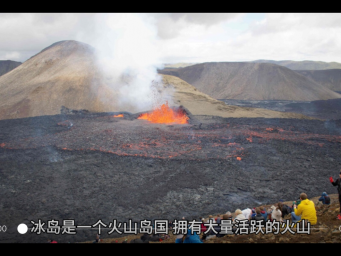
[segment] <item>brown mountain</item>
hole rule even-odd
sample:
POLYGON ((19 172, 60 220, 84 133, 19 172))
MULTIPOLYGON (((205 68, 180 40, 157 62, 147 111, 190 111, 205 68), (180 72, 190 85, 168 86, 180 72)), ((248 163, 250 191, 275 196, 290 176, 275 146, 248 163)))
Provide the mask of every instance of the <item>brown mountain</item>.
POLYGON ((314 81, 315 82, 325 86, 326 87, 334 91, 341 91, 341 69, 330 69, 326 70, 296 70, 294 71, 314 81))
POLYGON ((95 59, 94 50, 91 46, 77 41, 60 41, 46 48, 10 72, 0 77, 0 119, 6 119, 46 115, 60 114, 60 110, 62 106, 73 109, 86 109, 90 111, 111 111, 115 110, 115 93, 104 82, 100 72, 94 64, 95 59))
MULTIPOLYGON (((110 87, 110 78, 103 75, 96 65, 95 49, 89 45, 75 41, 63 41, 52 44, 10 72, 0 77, 0 119, 8 119, 60 114, 62 106, 76 110, 85 109, 92 112, 107 112, 126 111, 134 113, 141 112, 128 104, 119 106, 117 102, 120 97, 125 97, 110 87)), ((213 115, 225 117, 242 117, 293 118, 309 118, 299 114, 285 113, 257 108, 246 108, 234 106, 229 106, 201 92, 186 82, 174 76, 163 76, 163 92, 171 96, 172 103, 169 105, 178 106, 182 105, 195 115, 213 115)))
POLYGON ((199 90, 217 99, 263 100, 291 100, 304 101, 323 100, 337 98, 341 98, 341 95, 332 91, 324 86, 316 83, 297 73, 287 68, 275 64, 261 63, 233 62, 221 62, 204 63, 177 69, 169 70, 160 70, 159 73, 173 75, 178 77, 193 85, 199 90))
POLYGON ((23 63, 9 60, 0 60, 0 76, 1 76, 16 68, 17 67, 23 63))
POLYGON ((172 98, 173 106, 177 106, 182 105, 194 115, 199 116, 218 116, 228 118, 228 117, 239 118, 243 117, 252 118, 260 117, 269 118, 286 118, 309 119, 314 119, 313 117, 309 117, 299 113, 283 112, 276 111, 260 108, 242 107, 225 104, 223 101, 217 100, 198 90, 193 86, 181 79, 177 77, 169 75, 163 75, 163 86, 165 87, 164 91, 169 90, 172 92, 172 98))

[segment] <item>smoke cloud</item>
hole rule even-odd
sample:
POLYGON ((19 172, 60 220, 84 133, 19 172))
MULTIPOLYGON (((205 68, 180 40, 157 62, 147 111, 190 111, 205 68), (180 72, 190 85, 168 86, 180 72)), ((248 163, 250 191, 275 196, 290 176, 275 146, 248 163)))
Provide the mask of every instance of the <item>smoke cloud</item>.
POLYGON ((110 86, 119 96, 117 100, 121 110, 129 109, 133 108, 136 112, 140 112, 152 109, 155 104, 155 95, 162 84, 161 77, 157 73, 157 68, 163 68, 158 49, 157 39, 158 41, 157 30, 153 17, 148 16, 144 14, 131 14, 123 13, 121 14, 96 14, 91 17, 91 35, 80 35, 79 40, 87 43, 91 45, 96 49, 98 64, 104 74, 106 81, 110 86))

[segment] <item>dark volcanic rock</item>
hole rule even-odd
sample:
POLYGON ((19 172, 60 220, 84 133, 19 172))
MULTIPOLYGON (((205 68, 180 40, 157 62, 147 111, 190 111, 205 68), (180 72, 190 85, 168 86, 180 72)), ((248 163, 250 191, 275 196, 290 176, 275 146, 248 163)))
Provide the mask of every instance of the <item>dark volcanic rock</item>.
POLYGON ((297 113, 325 120, 335 119, 341 119, 341 99, 320 100, 308 102, 286 101, 255 101, 233 100, 222 100, 228 105, 234 105, 244 107, 258 108, 262 108, 276 111, 297 113))
POLYGON ((286 112, 294 112, 304 114, 310 116, 327 120, 330 119, 341 119, 341 99, 329 99, 331 100, 326 100, 314 101, 307 103, 291 103, 286 105, 286 112))
POLYGON ((72 110, 68 108, 67 108, 64 106, 62 106, 61 109, 61 114, 67 115, 68 114, 88 114, 89 112, 89 111, 84 109, 82 110, 72 110))
MULTIPOLYGON (((61 227, 64 220, 74 220, 76 225, 92 226, 100 219, 108 227, 114 219, 119 222, 161 219, 181 219, 183 215, 190 219, 218 212, 233 211, 237 208, 252 207, 281 199, 290 200, 305 191, 309 197, 319 196, 322 191, 334 194, 335 188, 329 184, 328 176, 336 177, 341 165, 340 146, 341 122, 331 120, 327 122, 313 120, 222 118, 211 118, 212 122, 202 124, 199 130, 192 125, 152 125, 143 120, 114 118, 108 115, 61 115, 0 121, 0 220, 8 229, 5 235, 0 236, 0 242, 46 242, 49 236, 60 242, 69 242, 93 240, 98 229, 77 229, 77 235, 52 235, 45 232, 40 235, 29 232, 24 235, 18 235, 17 226, 21 223, 26 223, 30 230, 34 227, 31 221, 37 223, 40 219, 47 226, 47 221, 58 220, 61 227), (67 120, 73 123, 72 128, 57 124, 67 120)), ((114 237, 107 234, 111 229, 102 229, 102 237, 114 237)))

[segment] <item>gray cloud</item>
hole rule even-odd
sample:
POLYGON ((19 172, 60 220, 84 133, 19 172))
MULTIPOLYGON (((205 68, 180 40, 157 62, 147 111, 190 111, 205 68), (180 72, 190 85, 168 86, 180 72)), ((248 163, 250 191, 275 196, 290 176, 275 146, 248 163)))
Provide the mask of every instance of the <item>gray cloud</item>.
POLYGON ((201 25, 206 27, 214 25, 237 17, 242 14, 232 13, 170 13, 168 14, 151 14, 154 16, 158 31, 158 36, 162 39, 170 39, 178 36, 180 31, 184 28, 191 25, 201 25))
POLYGON ((231 13, 172 13, 168 15, 175 21, 179 21, 177 20, 182 19, 189 23, 191 23, 208 26, 216 24, 236 17, 241 14, 231 13))
POLYGON ((59 14, 60 13, 55 14, 51 13, 47 14, 39 13, 13 13, 15 14, 8 13, 4 14, 0 13, 0 32, 2 39, 0 42, 0 59, 4 59, 8 55, 17 57, 11 60, 24 61, 29 57, 28 54, 36 54, 44 48, 58 41, 65 40, 77 40, 81 34, 88 34, 92 32, 91 27, 91 20, 94 14, 73 14, 69 13, 59 14), (1 52, 7 52, 7 54, 1 54, 1 52), (16 51, 16 55, 12 53, 16 51))
MULTIPOLYGON (((186 61, 190 62, 205 61, 231 61, 238 59, 270 58, 275 59, 300 59, 310 55, 312 59, 324 61, 338 61, 341 50, 341 15, 337 13, 269 13, 262 15, 227 13, 160 13, 128 14, 122 16, 140 16, 148 28, 149 37, 155 40, 153 53, 159 50, 159 56, 163 61, 181 62, 186 61), (265 17, 262 21, 259 17, 265 17)), ((115 27, 114 32, 103 31, 103 26, 113 26, 103 23, 102 17, 108 15, 113 17, 112 24, 116 23, 114 14, 76 13, 0 13, 0 60, 7 59, 18 61, 24 61, 41 50, 58 41, 65 40, 75 40, 97 46, 96 38, 100 38, 105 43, 110 44, 110 39, 118 42, 114 36, 121 36, 115 32, 121 29, 115 27)), ((142 44, 139 39, 134 39, 125 44, 136 44, 131 49, 138 49, 142 44)), ((135 38, 147 38, 145 35, 140 35, 135 38)), ((134 29, 138 25, 132 25, 130 29, 134 29)), ((141 32, 136 31, 135 36, 141 32)))
POLYGON ((269 34, 278 33, 282 33, 286 31, 297 30, 301 29, 303 34, 305 29, 324 28, 341 28, 341 15, 338 13, 276 13, 272 14, 266 14, 266 19, 262 22, 254 24, 251 28, 252 33, 255 35, 269 34))
MULTIPOLYGON (((96 37, 106 37, 99 34, 101 24, 98 21, 99 17, 105 15, 93 13, 88 14, 84 13, 0 13, 0 34, 3 35, 0 41, 0 52, 7 52, 7 54, 0 54, 0 59, 4 59, 7 56, 12 56, 15 61, 25 61, 28 57, 29 53, 37 53, 42 49, 58 41, 65 40, 79 40, 91 44, 96 37)), ((159 38, 164 39, 169 39, 177 37, 183 28, 194 25, 200 25, 204 27, 208 27, 237 17, 240 14, 229 13, 154 13, 152 14, 144 14, 144 16, 153 19, 156 31, 159 38)))

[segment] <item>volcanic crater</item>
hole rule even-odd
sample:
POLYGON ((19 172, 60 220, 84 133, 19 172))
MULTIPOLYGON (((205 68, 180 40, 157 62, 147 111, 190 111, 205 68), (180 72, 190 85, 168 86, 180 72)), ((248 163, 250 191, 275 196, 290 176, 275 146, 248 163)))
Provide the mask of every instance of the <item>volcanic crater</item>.
MULTIPOLYGON (((157 124, 138 118, 144 113, 115 112, 95 113, 62 109, 62 114, 6 120, 0 120, 0 176, 1 184, 0 219, 8 228, 5 236, 0 236, 0 242, 45 242, 49 236, 61 242, 77 242, 95 239, 97 230, 77 230, 77 235, 53 235, 45 233, 38 235, 29 232, 24 236, 17 233, 17 225, 25 222, 31 229, 32 222, 56 220, 62 225, 63 220, 73 219, 76 225, 93 225, 99 220, 108 225, 115 219, 119 222, 161 219, 175 220, 184 217, 189 219, 239 208, 266 204, 281 199, 290 200, 305 191, 309 197, 319 196, 321 192, 335 193, 327 178, 341 166, 340 143, 341 120, 309 120, 274 118, 227 118, 204 115, 193 115, 182 106, 180 110, 188 116, 188 124, 157 124)), ((112 237, 107 230, 102 231, 102 237, 112 237)))

